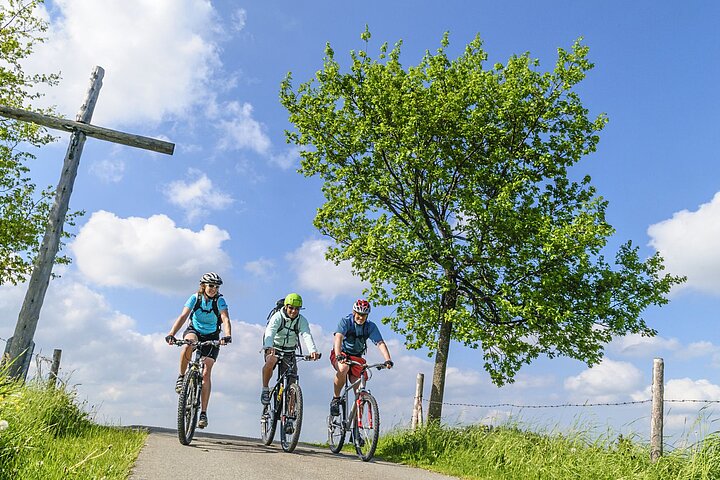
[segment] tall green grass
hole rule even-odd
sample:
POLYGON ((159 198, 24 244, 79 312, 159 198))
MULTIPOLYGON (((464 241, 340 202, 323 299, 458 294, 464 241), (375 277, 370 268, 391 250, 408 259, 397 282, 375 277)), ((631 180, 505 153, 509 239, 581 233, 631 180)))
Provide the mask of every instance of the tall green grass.
POLYGON ((147 435, 143 432, 96 425, 90 415, 77 400, 74 392, 64 387, 49 388, 38 380, 23 384, 9 379, 4 370, 0 370, 0 480, 31 479, 126 479, 147 435))
POLYGON ((712 434, 696 445, 674 450, 666 454, 655 463, 650 462, 649 447, 627 438, 607 435, 595 439, 586 432, 571 433, 533 432, 510 425, 492 428, 483 426, 450 427, 432 425, 412 432, 397 430, 382 437, 376 455, 389 461, 407 464, 468 479, 528 479, 547 480, 586 479, 709 480, 720 479, 720 435, 712 434))

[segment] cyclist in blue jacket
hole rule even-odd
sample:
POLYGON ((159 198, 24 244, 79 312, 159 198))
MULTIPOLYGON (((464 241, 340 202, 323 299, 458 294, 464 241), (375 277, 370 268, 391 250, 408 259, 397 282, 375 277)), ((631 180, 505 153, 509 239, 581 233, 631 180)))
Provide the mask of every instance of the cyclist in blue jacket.
POLYGON ((368 319, 371 308, 369 302, 363 299, 358 299, 354 304, 351 313, 340 320, 334 334, 334 344, 330 356, 330 360, 336 371, 334 382, 334 396, 331 402, 330 412, 333 417, 339 415, 340 403, 340 394, 349 373, 351 382, 357 380, 361 374, 363 368, 358 365, 349 365, 345 362, 349 359, 363 364, 367 362, 362 357, 365 353, 367 348, 366 343, 368 338, 377 345, 384 358, 387 368, 392 368, 393 364, 389 351, 376 324, 368 319))
MULTIPOLYGON (((219 340, 221 345, 231 344, 231 325, 229 317, 227 304, 218 289, 223 282, 220 276, 214 272, 208 272, 201 277, 198 292, 189 297, 165 339, 169 345, 173 345, 175 341, 175 335, 189 318, 189 323, 183 334, 183 339, 196 341, 219 340), (220 326, 226 335, 220 338, 220 326)), ((204 356, 203 385, 201 396, 201 411, 198 423, 198 428, 204 428, 208 425, 207 410, 211 389, 211 374, 213 366, 217 359, 219 352, 219 346, 202 346, 202 352, 204 356)), ((192 346, 184 345, 181 350, 180 363, 180 372, 177 378, 175 388, 178 394, 182 390, 183 378, 192 354, 192 346)))

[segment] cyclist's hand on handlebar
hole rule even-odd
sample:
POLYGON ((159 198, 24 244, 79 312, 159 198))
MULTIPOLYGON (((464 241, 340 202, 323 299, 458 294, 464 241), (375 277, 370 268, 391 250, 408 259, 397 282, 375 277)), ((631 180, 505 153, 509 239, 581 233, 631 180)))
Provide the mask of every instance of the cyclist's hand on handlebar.
POLYGON ((394 366, 394 362, 390 360, 387 360, 385 363, 386 368, 390 369, 394 366))
POLYGON ((321 353, 317 352, 313 352, 308 356, 310 360, 316 361, 316 360, 320 359, 321 355, 321 353))
POLYGON ((220 344, 223 345, 231 344, 232 340, 231 336, 227 335, 229 336, 225 336, 220 339, 220 344))
POLYGON ((165 338, 166 343, 169 345, 174 345, 175 341, 176 343, 176 338, 172 335, 167 335, 165 338))
POLYGON ((346 354, 342 353, 338 355, 336 355, 336 360, 341 363, 345 363, 347 361, 347 357, 346 354))

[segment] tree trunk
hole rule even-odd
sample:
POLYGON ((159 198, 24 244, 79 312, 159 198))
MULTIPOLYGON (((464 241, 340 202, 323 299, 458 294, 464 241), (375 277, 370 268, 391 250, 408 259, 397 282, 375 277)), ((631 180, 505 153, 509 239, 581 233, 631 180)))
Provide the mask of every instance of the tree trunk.
POLYGON ((444 393, 445 379, 449 349, 453 324, 446 320, 446 312, 455 307, 456 299, 456 293, 449 293, 443 294, 439 315, 439 319, 443 320, 440 328, 431 389, 427 418, 427 423, 440 422, 442 414, 442 405, 444 393))

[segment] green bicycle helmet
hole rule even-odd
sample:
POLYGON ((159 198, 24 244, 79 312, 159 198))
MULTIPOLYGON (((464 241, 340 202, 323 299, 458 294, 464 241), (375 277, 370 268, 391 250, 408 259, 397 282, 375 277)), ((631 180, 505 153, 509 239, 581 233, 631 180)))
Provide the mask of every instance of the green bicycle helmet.
POLYGON ((295 293, 291 293, 286 296, 285 301, 285 305, 289 305, 295 307, 302 307, 302 298, 299 294, 295 293))

